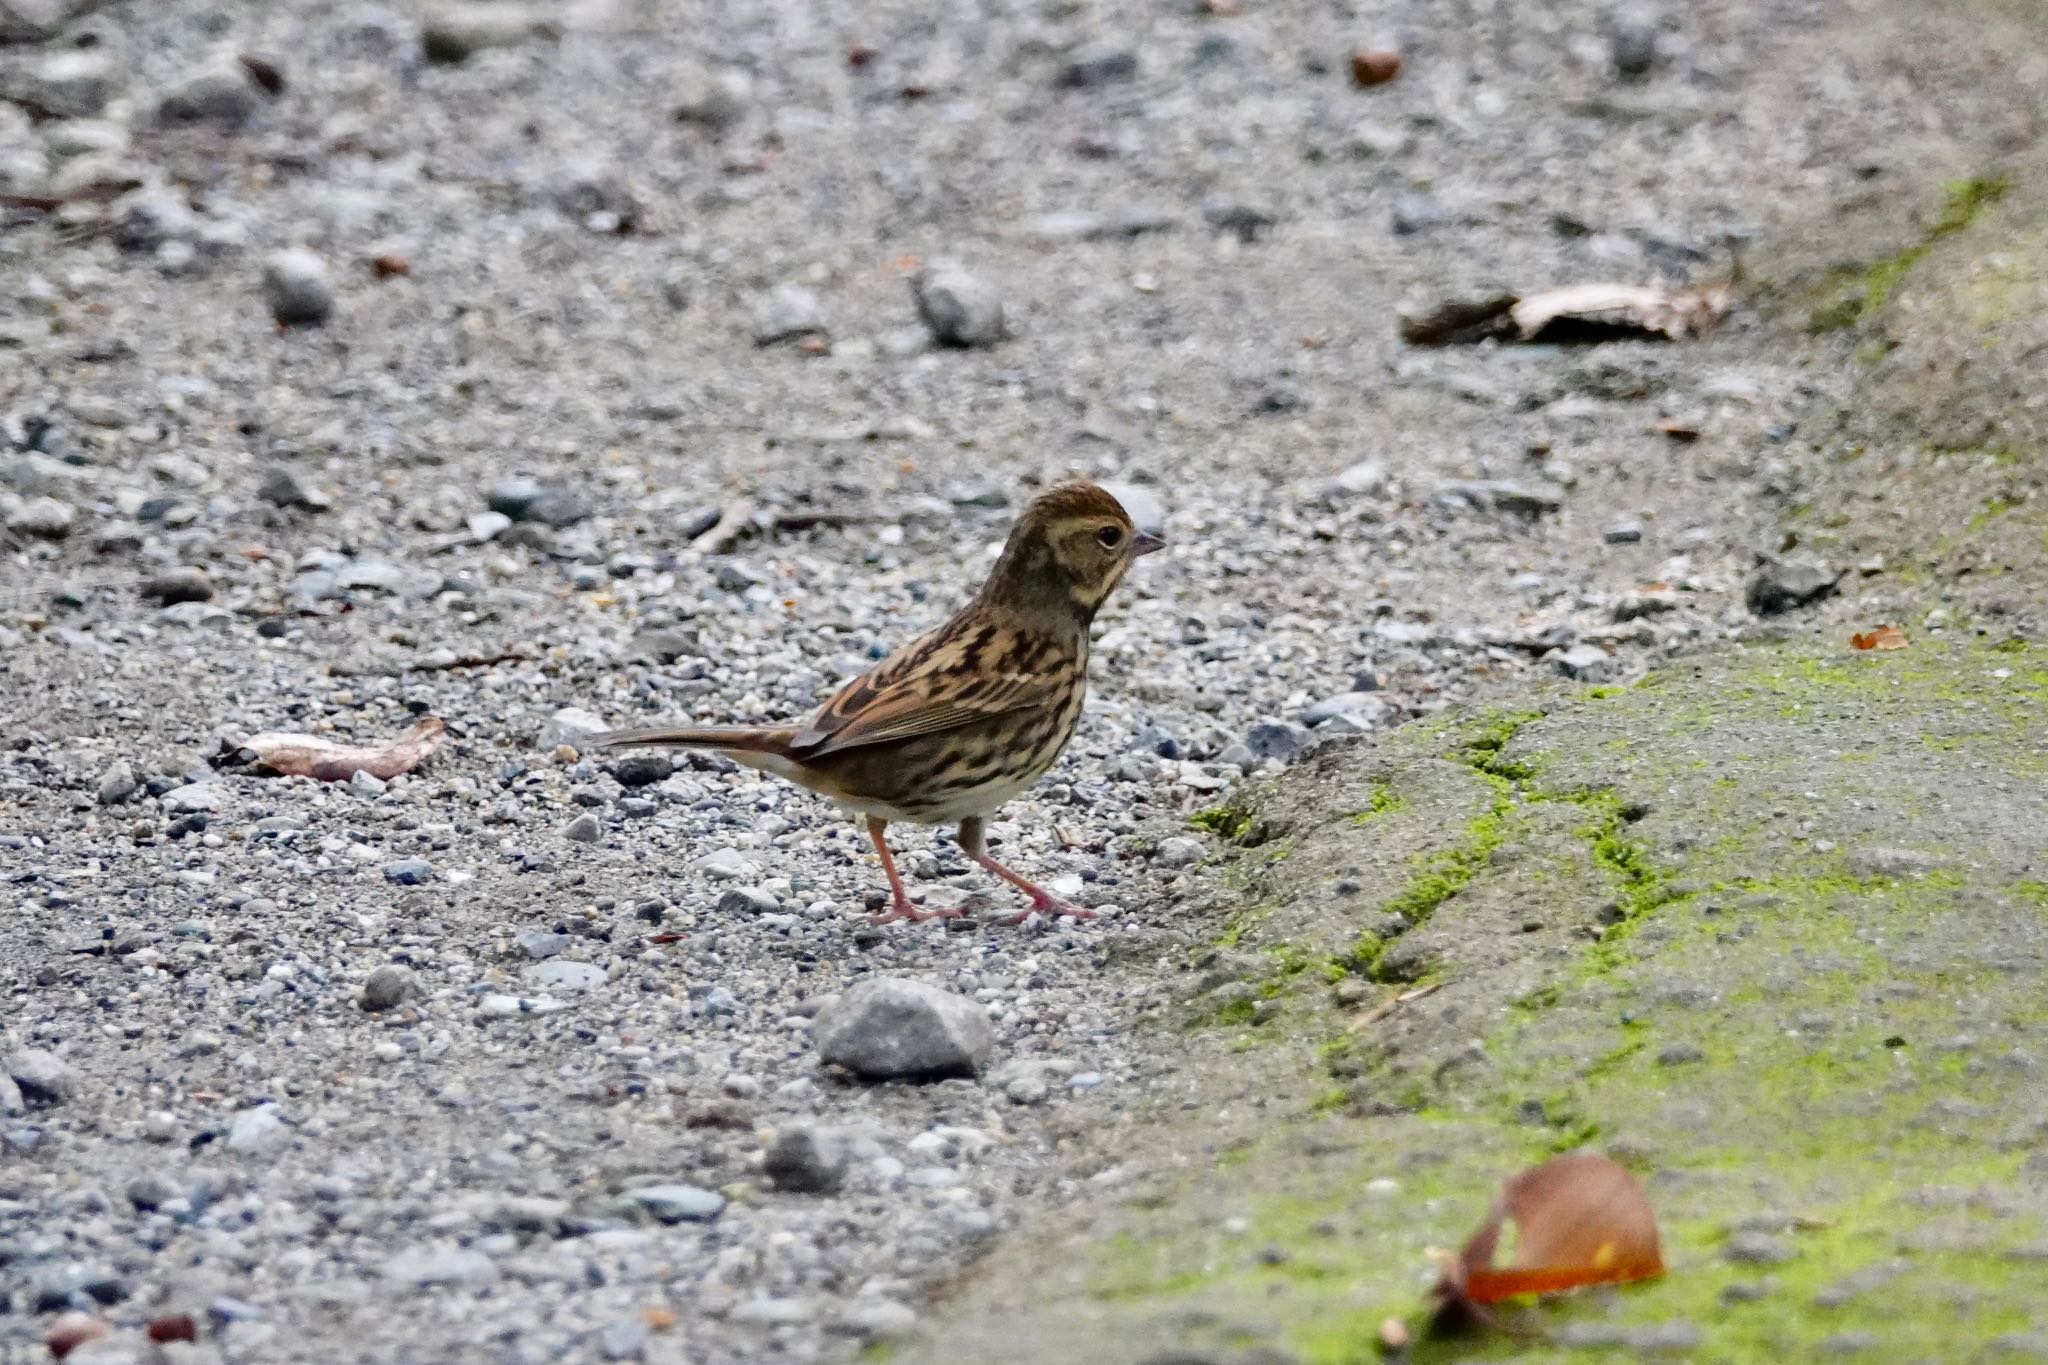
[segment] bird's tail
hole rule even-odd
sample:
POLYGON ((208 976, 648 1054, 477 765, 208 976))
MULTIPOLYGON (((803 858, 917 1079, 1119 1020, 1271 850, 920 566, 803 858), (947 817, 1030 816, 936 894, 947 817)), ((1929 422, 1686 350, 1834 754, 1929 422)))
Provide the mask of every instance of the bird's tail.
POLYGON ((687 748, 730 753, 755 753, 779 756, 787 754, 795 730, 787 727, 705 726, 647 727, 612 730, 592 736, 589 742, 592 748, 651 747, 687 748))

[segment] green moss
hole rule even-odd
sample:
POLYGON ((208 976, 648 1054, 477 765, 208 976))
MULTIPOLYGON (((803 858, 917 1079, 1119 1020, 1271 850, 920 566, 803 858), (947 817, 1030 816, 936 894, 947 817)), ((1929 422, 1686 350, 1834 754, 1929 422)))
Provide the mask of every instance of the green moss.
POLYGON ((1809 329, 1820 334, 1863 323, 1886 304, 1910 270, 1941 241, 1966 229, 1987 208, 1997 202, 2012 186, 2008 178, 1979 177, 1950 183, 1945 189, 1943 207, 1936 220, 1920 238, 1894 255, 1861 267, 1841 269, 1832 274, 1819 290, 1825 299, 1810 314, 1809 329))
POLYGON ((1366 808, 1355 813, 1352 818, 1354 824, 1364 824, 1376 818, 1403 810, 1407 805, 1406 800, 1396 793, 1384 782, 1374 784, 1370 800, 1366 808))
POLYGON ((2003 516, 2019 504, 2014 500, 2003 497, 1991 497, 1971 518, 1966 529, 1971 534, 1979 533, 1999 518, 2003 516))
POLYGON ((1218 806, 1197 812, 1190 817, 1190 823, 1194 828, 1228 839, 1234 839, 1244 832, 1250 823, 1250 816, 1245 810, 1230 806, 1218 806))

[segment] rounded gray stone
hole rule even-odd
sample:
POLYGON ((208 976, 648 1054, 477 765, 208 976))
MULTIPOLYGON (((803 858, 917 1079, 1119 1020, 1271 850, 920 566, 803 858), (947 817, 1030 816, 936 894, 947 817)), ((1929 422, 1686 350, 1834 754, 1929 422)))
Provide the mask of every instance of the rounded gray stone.
POLYGON ((324 263, 310 251, 296 248, 274 253, 265 263, 262 279, 264 297, 276 321, 285 326, 318 325, 328 320, 334 311, 335 300, 324 263))
POLYGON ((994 1034, 984 1008, 970 999, 917 981, 891 977, 869 977, 853 984, 817 1016, 813 1029, 821 1059, 870 1080, 906 1079, 927 1080, 978 1075, 988 1063, 994 1047, 994 1034))
POLYGON ((386 964, 374 970, 365 981, 360 999, 361 1008, 370 1012, 378 1012, 395 1008, 417 992, 417 982, 413 973, 406 967, 396 964, 386 964))

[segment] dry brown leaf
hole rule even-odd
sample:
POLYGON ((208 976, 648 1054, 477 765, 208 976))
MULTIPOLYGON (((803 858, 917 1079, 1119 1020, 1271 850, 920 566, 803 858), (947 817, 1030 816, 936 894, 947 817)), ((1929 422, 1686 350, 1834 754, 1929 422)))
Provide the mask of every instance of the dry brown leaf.
POLYGON ((643 1309, 642 1316, 643 1322, 654 1332, 665 1332, 675 1327, 679 1320, 678 1314, 669 1308, 662 1306, 651 1306, 643 1309))
POLYGON ((1443 1275, 1436 1292, 1446 1306, 1482 1306, 1525 1295, 1554 1293, 1596 1284, 1625 1283, 1663 1273, 1656 1218, 1640 1185, 1622 1166, 1595 1152, 1569 1152, 1518 1174, 1505 1183, 1485 1221, 1443 1275), (1493 1264, 1500 1236, 1507 1221, 1516 1224, 1513 1256, 1504 1267, 1493 1264))
POLYGON ((1687 423, 1673 419, 1663 419, 1654 424, 1655 432, 1681 443, 1690 443, 1697 440, 1702 433, 1697 427, 1687 423))
POLYGON ((1625 336, 1679 339, 1704 335, 1725 317, 1733 301, 1734 277, 1684 289, 1602 283, 1563 286, 1523 296, 1503 294, 1467 300, 1449 300, 1423 313, 1402 315, 1399 324, 1401 337, 1413 345, 1442 346, 1496 340, 1527 343, 1589 341, 1625 336))
POLYGON ((1679 339, 1706 334, 1726 315, 1732 298, 1732 282, 1721 282, 1675 291, 1658 287, 1605 284, 1574 285, 1548 290, 1518 300, 1509 311, 1521 341, 1533 342, 1552 329, 1611 329, 1679 339))
POLYGON ((1870 632, 1852 634, 1850 643, 1857 651, 1892 651, 1907 648, 1910 640, 1902 629, 1894 625, 1881 625, 1870 632))
POLYGON ((262 773, 281 776, 305 776, 324 781, 344 781, 361 771, 384 781, 415 769, 439 747, 445 734, 445 723, 436 717, 424 717, 395 743, 379 748, 345 746, 308 735, 270 732, 250 738, 238 750, 235 757, 262 773))

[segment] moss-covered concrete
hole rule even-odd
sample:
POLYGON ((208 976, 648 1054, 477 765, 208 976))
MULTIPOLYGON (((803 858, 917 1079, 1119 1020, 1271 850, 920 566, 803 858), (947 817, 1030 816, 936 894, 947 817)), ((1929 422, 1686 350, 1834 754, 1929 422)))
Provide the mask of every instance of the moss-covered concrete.
MULTIPOLYGON (((1420 1349, 1417 1359, 1636 1360, 1651 1347, 1726 1362, 1811 1359, 1839 1349, 1868 1360, 1944 1360, 2048 1341, 2048 1202, 2039 1150, 2048 1134, 2048 649, 1929 643, 1889 656, 1766 647, 1671 672, 1619 693, 1551 699, 1541 713, 1477 713, 1413 728, 1387 743, 1328 748, 1242 813, 1288 851, 1238 850, 1240 895, 1264 908, 1225 953, 1274 1005, 1190 1033, 1183 1102, 1138 1118, 1144 1178, 1106 1186, 1079 1217, 1029 1236, 973 1281, 919 1360, 1135 1362, 1171 1348, 1335 1364, 1376 1359, 1376 1324, 1420 1309, 1431 1247, 1454 1247, 1482 1213, 1498 1179, 1549 1152, 1593 1142, 1642 1172, 1665 1229, 1670 1274, 1654 1284, 1583 1296, 1540 1311, 1566 1344, 1487 1337, 1420 1349), (1358 1029, 1360 1012, 1423 974, 1441 987, 1358 1029), (1257 1066, 1239 1065, 1245 1038, 1257 1038, 1257 1066)), ((1227 905, 1206 928, 1221 938, 1233 922, 1227 905)))

